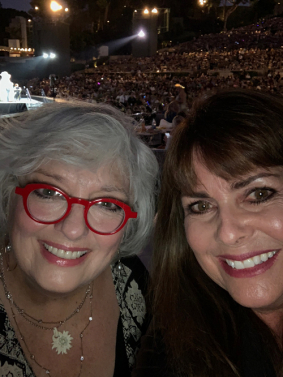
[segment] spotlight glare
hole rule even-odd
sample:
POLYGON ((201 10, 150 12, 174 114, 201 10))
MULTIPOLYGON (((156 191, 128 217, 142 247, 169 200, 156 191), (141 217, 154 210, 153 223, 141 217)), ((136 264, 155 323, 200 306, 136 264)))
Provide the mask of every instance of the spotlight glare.
POLYGON ((149 14, 149 10, 147 8, 144 10, 144 14, 149 14))
POLYGON ((48 58, 48 54, 47 53, 43 53, 43 58, 46 58, 44 59, 48 58))
POLYGON ((143 30, 140 30, 139 34, 138 32, 138 36, 141 38, 144 38, 145 36, 145 34, 143 30))
POLYGON ((157 14, 158 12, 159 11, 155 8, 153 8, 151 12, 157 14))
POLYGON ((53 59, 57 56, 53 53, 50 53, 50 58, 53 59))
POLYGON ((51 1, 50 7, 53 12, 56 12, 62 9, 62 6, 58 3, 55 1, 51 1))

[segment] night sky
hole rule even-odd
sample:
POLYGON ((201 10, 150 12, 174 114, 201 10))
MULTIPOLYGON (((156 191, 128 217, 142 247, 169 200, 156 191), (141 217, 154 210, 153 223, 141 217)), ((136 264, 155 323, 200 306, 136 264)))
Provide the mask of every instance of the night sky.
POLYGON ((0 0, 1 3, 3 8, 10 8, 20 10, 27 11, 31 9, 30 4, 30 0, 0 0))

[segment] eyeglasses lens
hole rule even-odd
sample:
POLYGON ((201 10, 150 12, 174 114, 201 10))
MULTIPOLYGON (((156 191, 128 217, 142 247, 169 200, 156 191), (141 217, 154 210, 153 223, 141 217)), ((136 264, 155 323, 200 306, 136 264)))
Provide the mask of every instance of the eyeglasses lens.
POLYGON ((45 188, 40 188, 35 190, 34 190, 29 194, 27 202, 28 209, 33 218, 39 221, 46 223, 52 222, 57 220, 64 216, 68 208, 68 204, 66 198, 58 192, 54 190, 45 188))
POLYGON ((125 214, 123 209, 119 206, 113 203, 109 202, 98 202, 90 207, 88 213, 87 217, 89 225, 95 230, 104 233, 108 233, 113 231, 117 229, 121 225, 124 220, 125 214))
MULTIPOLYGON (((61 193, 49 188, 40 188, 35 190, 34 190, 29 194, 27 202, 28 210, 31 216, 38 221, 44 223, 52 223, 62 218, 68 210, 68 203, 66 198, 61 193)), ((87 216, 87 218, 89 225, 92 229, 102 233, 110 233, 116 230, 124 221, 125 215, 123 208, 113 203, 105 201, 101 201, 92 205, 89 209, 87 216)))

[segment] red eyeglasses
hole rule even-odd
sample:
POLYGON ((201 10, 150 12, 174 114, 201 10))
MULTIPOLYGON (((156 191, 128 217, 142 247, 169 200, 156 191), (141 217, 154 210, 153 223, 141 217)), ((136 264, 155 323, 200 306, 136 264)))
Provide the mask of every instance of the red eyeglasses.
POLYGON ((73 204, 80 204, 84 206, 84 219, 89 229, 95 233, 102 235, 110 235, 119 232, 126 224, 129 218, 137 218, 137 212, 133 212, 128 205, 118 200, 110 198, 101 198, 93 200, 87 200, 75 197, 68 196, 65 192, 51 185, 37 183, 35 184, 27 184, 24 188, 16 187, 15 192, 23 197, 23 202, 26 213, 30 218, 39 223, 46 224, 54 224, 59 222, 66 218, 70 212, 73 204))

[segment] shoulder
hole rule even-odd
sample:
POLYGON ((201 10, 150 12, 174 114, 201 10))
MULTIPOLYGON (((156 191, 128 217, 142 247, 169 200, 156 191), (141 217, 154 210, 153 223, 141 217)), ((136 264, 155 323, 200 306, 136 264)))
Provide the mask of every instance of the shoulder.
POLYGON ((146 268, 139 258, 139 257, 135 255, 129 257, 121 258, 121 262, 127 267, 131 270, 131 277, 137 281, 140 281, 140 283, 143 283, 143 281, 147 281, 149 276, 149 274, 146 268))
POLYGON ((112 274, 120 311, 127 356, 130 367, 133 366, 135 359, 135 355, 139 346, 141 336, 146 332, 149 322, 149 316, 147 312, 145 297, 148 274, 146 269, 138 257, 135 256, 131 257, 121 258, 121 268, 119 268, 119 262, 116 262, 112 267, 112 274))

